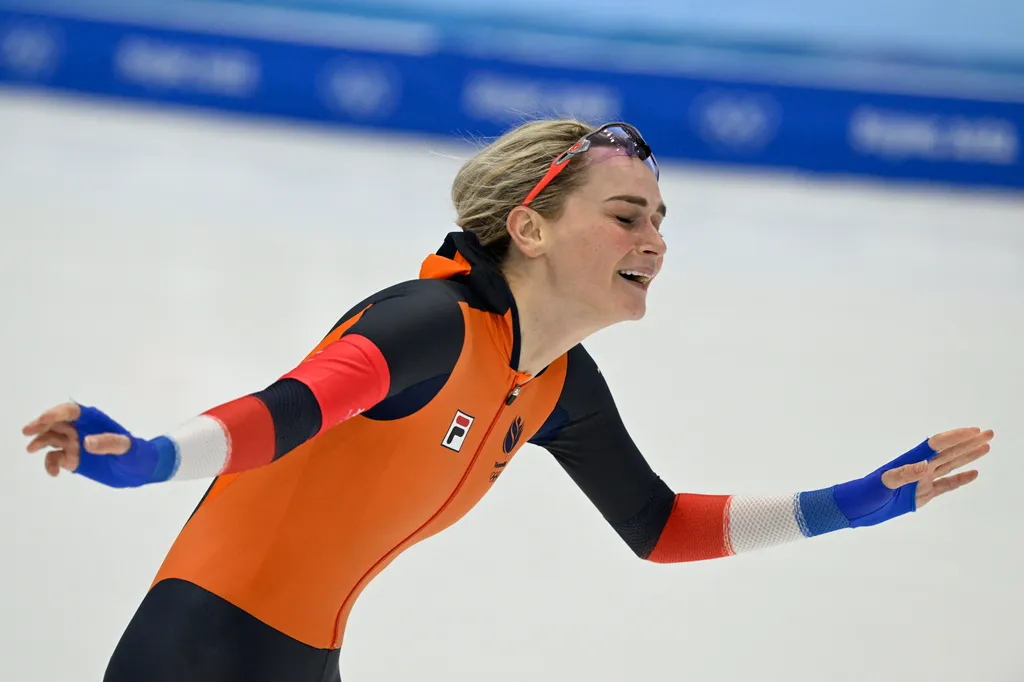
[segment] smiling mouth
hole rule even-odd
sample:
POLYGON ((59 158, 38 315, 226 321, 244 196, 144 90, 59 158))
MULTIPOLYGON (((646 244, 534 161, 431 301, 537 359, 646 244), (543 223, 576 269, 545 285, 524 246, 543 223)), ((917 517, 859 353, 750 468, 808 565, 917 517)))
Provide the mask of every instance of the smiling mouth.
POLYGON ((627 270, 618 271, 619 276, 641 287, 646 290, 651 280, 651 276, 643 273, 627 270))

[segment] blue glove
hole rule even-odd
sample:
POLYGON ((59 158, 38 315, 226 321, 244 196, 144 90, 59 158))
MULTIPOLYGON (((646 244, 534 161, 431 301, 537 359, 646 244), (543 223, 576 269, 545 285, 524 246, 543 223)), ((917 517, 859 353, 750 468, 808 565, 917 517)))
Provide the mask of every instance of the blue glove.
POLYGON ((938 454, 926 441, 864 477, 824 489, 801 493, 799 499, 802 529, 807 536, 815 536, 844 528, 872 526, 916 510, 917 481, 894 489, 888 488, 882 481, 883 474, 887 471, 923 461, 930 461, 938 454))
POLYGON ((77 431, 80 450, 80 463, 73 472, 108 486, 117 488, 134 487, 166 480, 173 474, 177 459, 174 444, 164 436, 149 441, 138 438, 101 411, 92 407, 81 406, 81 416, 71 424, 77 431), (86 436, 113 433, 128 436, 131 441, 130 449, 122 455, 97 455, 86 451, 85 440, 86 436))
POLYGON ((863 478, 835 486, 833 493, 836 505, 848 520, 850 527, 858 527, 875 525, 906 513, 916 511, 916 496, 918 484, 916 481, 893 490, 887 487, 882 481, 882 475, 887 471, 911 464, 933 459, 938 453, 929 446, 927 440, 911 450, 863 478))

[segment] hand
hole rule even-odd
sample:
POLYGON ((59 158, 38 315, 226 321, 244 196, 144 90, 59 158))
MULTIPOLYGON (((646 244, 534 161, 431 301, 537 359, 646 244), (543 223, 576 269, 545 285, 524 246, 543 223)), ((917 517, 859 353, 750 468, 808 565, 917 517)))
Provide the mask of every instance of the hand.
POLYGON ((990 442, 994 435, 993 431, 974 427, 951 430, 938 434, 928 440, 928 446, 937 453, 930 459, 888 470, 882 476, 882 483, 888 488, 893 490, 916 482, 916 509, 920 508, 937 497, 973 482, 978 476, 978 470, 971 470, 948 476, 948 474, 981 458, 990 451, 990 442))
POLYGON ((966 485, 977 478, 978 472, 974 470, 947 476, 951 472, 984 456, 988 451, 993 432, 973 427, 951 430, 934 436, 864 477, 833 486, 832 493, 834 502, 851 527, 872 526, 917 510, 936 497, 966 485))
POLYGON ((56 476, 64 469, 111 487, 121 488, 134 487, 167 480, 177 468, 177 456, 174 444, 165 436, 148 441, 134 436, 122 426, 101 411, 93 407, 84 407, 74 403, 65 403, 48 411, 23 429, 23 434, 35 436, 26 449, 31 453, 46 447, 55 447, 45 456, 45 469, 52 476, 56 476))
POLYGON ((74 472, 78 469, 81 459, 81 448, 83 443, 87 454, 102 455, 122 455, 128 452, 132 445, 130 436, 112 432, 88 435, 82 441, 74 423, 81 418, 81 405, 72 402, 59 405, 47 411, 22 429, 23 436, 36 436, 27 446, 28 453, 34 453, 46 447, 57 448, 47 453, 44 460, 44 468, 50 476, 57 477, 61 469, 74 472))

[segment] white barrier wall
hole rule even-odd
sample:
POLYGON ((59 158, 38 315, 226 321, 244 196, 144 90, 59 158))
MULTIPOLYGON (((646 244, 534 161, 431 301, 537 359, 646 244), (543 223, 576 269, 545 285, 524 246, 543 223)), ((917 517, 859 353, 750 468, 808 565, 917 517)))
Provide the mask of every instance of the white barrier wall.
MULTIPOLYGON (((1024 521, 1018 488, 1024 476, 1024 198, 947 190, 834 183, 669 166, 662 171, 670 248, 665 271, 651 292, 647 319, 602 333, 588 344, 609 381, 633 436, 662 477, 679 492, 774 493, 819 488, 863 475, 938 431, 970 424, 996 429, 994 448, 975 484, 883 527, 840 533, 752 555, 688 565, 658 566, 638 561, 543 450, 525 447, 490 495, 461 524, 407 552, 366 590, 353 612, 342 659, 345 680, 563 680, 690 679, 704 682, 904 680, 1010 682, 1024 675, 1019 635, 1024 627, 1024 521)), ((410 278, 452 225, 448 186, 467 149, 432 140, 294 128, 7 95, 0 99, 0 365, 6 392, 0 403, 0 443, 7 458, 1 499, 0 680, 96 680, 175 535, 207 487, 206 480, 118 492, 72 476, 48 479, 39 456, 26 455, 19 427, 51 404, 71 398, 102 407, 134 431, 150 437, 211 406, 264 387, 295 364, 353 303, 396 280, 410 278)))

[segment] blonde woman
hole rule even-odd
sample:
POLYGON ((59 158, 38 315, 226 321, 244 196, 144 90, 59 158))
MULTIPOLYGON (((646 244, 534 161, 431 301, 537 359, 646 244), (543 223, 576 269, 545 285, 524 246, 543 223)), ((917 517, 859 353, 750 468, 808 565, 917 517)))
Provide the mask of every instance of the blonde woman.
POLYGON ((353 306, 303 361, 264 389, 214 408, 152 440, 133 435, 99 410, 74 403, 58 405, 24 428, 31 453, 47 449, 45 468, 53 476, 65 469, 114 488, 204 477, 214 481, 181 531, 108 664, 107 682, 316 682, 339 679, 338 660, 348 615, 359 594, 401 551, 457 522, 494 485, 517 450, 527 441, 548 449, 623 541, 642 560, 667 563, 713 559, 891 519, 976 479, 977 471, 953 472, 988 453, 992 431, 964 427, 931 437, 863 478, 816 490, 761 498, 676 492, 657 476, 629 437, 602 374, 581 343, 599 329, 644 316, 648 289, 655 283, 667 250, 660 229, 666 214, 655 157, 637 129, 622 122, 593 127, 569 120, 528 122, 496 140, 463 166, 452 185, 458 227, 423 263, 419 277, 388 288, 353 306))

